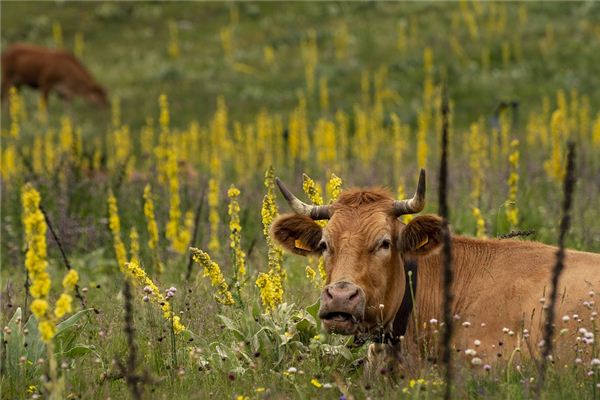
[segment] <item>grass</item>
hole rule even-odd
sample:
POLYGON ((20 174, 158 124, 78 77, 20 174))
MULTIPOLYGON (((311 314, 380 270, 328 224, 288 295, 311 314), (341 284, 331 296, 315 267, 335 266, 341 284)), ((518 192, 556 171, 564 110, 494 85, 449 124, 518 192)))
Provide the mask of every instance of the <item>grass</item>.
MULTIPOLYGON (((318 162, 317 149, 311 145, 307 161, 290 166, 285 158, 275 162, 276 173, 299 192, 301 171, 324 183, 330 171, 340 174, 346 188, 355 185, 404 185, 410 195, 418 168, 416 146, 419 113, 423 110, 424 48, 431 48, 433 56, 431 78, 435 87, 447 80, 453 115, 450 132, 448 201, 453 232, 474 235, 468 143, 468 127, 479 120, 490 145, 483 161, 484 188, 478 201, 490 236, 510 232, 504 210, 507 193, 508 160, 499 151, 503 141, 493 142, 494 111, 503 100, 519 102, 509 137, 520 139, 521 160, 518 205, 521 218, 517 229, 536 229, 535 240, 556 244, 562 195, 559 182, 548 177, 543 164, 550 156, 550 144, 528 140, 529 115, 543 115, 544 98, 553 112, 557 107, 557 91, 565 91, 570 112, 573 99, 589 99, 589 125, 598 117, 600 77, 593 72, 600 59, 600 35, 594 22, 600 19, 600 6, 594 2, 578 3, 222 3, 2 2, 1 7, 1 48, 19 40, 54 46, 52 25, 60 22, 64 44, 71 49, 76 32, 84 35, 83 61, 114 99, 120 99, 122 122, 130 127, 134 164, 129 170, 109 165, 114 136, 110 110, 96 110, 79 101, 66 105, 51 97, 48 125, 36 123, 37 93, 26 89, 22 92, 29 117, 22 125, 19 139, 9 137, 8 106, 2 108, 2 152, 14 145, 25 164, 34 162, 32 151, 35 138, 60 129, 61 116, 68 116, 81 131, 84 156, 102 148, 102 166, 96 172, 66 163, 45 174, 35 174, 24 164, 13 179, 2 178, 1 232, 2 324, 7 327, 16 309, 24 304, 24 247, 19 194, 21 184, 30 180, 37 187, 72 265, 80 273, 87 303, 96 310, 82 315, 72 342, 82 346, 79 353, 58 356, 67 398, 123 398, 129 390, 114 359, 125 365, 129 348, 123 326, 123 286, 107 225, 106 197, 110 187, 118 198, 123 237, 129 249, 129 228, 135 226, 140 234, 143 261, 150 265, 141 196, 145 183, 152 183, 160 232, 164 232, 169 212, 169 188, 155 176, 160 163, 143 149, 141 130, 150 116, 158 133, 159 94, 168 94, 173 135, 183 141, 193 120, 202 130, 196 153, 179 158, 182 210, 193 210, 212 173, 207 157, 216 151, 210 129, 220 95, 226 100, 230 135, 236 120, 247 126, 255 124, 262 110, 285 127, 298 103, 298 92, 305 92, 310 136, 319 118, 333 119, 336 109, 348 113, 350 132, 356 131, 355 104, 374 116, 374 104, 363 102, 362 76, 369 76, 368 99, 377 94, 374 80, 383 65, 387 70, 383 119, 375 124, 388 128, 392 111, 410 128, 400 170, 395 170, 389 132, 382 129, 376 138, 382 142, 372 163, 360 163, 355 145, 343 160, 348 166, 337 169, 318 162), (315 92, 307 92, 302 46, 309 41, 313 29, 318 49, 315 92), (169 20, 178 26, 180 58, 168 57, 169 20), (348 33, 346 57, 335 58, 336 38, 344 25, 348 33), (330 108, 323 111, 319 105, 319 78, 328 82, 330 108), (228 28, 232 34, 233 62, 224 55, 221 36, 228 28), (475 18, 478 33, 473 39, 468 23, 469 14, 475 18), (405 27, 406 47, 398 48, 398 34, 405 27), (275 51, 272 65, 263 54, 267 45, 275 51), (507 62, 503 61, 502 44, 511 46, 507 62), (482 52, 489 52, 489 67, 482 60, 482 52), (454 37, 462 50, 451 45, 454 37)), ((241 190, 242 246, 249 254, 243 307, 223 307, 212 300, 213 290, 196 265, 191 280, 184 280, 188 256, 174 253, 161 235, 159 250, 167 271, 156 279, 162 289, 177 286, 173 304, 189 331, 177 339, 175 365, 168 325, 153 305, 142 302, 140 288, 132 290, 139 374, 148 373, 142 384, 146 398, 291 398, 337 398, 344 393, 360 398, 442 398, 441 371, 436 364, 419 359, 397 383, 387 376, 364 378, 362 362, 367 348, 346 346, 348 338, 325 335, 307 309, 318 297, 320 291, 304 277, 305 260, 286 256, 285 306, 265 315, 254 283, 257 273, 267 271, 266 248, 260 221, 260 204, 265 192, 262 182, 265 165, 259 164, 238 177, 233 166, 239 153, 218 153, 223 161, 220 196, 220 252, 212 254, 229 280, 232 275, 227 240, 226 189, 234 182, 241 190)), ((577 184, 574 194, 572 228, 565 242, 569 248, 600 252, 599 195, 600 148, 592 142, 591 126, 587 132, 569 132, 578 142, 577 184)), ((457 359, 453 392, 457 398, 531 398, 538 376, 533 364, 517 356, 513 363, 497 362, 489 373, 457 359)), ((590 367, 567 362, 550 365, 543 398, 596 397, 595 376, 587 376, 590 367)), ((47 364, 34 368, 37 360, 29 359, 33 365, 10 364, 15 370, 2 369, 2 398, 28 398, 44 389, 40 376, 47 364)), ((434 110, 427 138, 429 189, 427 212, 437 211, 438 131, 434 110)), ((64 268, 56 243, 47 237, 54 294, 58 292, 64 268)), ((206 250, 209 239, 209 208, 204 205, 196 245, 206 250)), ((550 114, 543 123, 549 128, 550 114)))

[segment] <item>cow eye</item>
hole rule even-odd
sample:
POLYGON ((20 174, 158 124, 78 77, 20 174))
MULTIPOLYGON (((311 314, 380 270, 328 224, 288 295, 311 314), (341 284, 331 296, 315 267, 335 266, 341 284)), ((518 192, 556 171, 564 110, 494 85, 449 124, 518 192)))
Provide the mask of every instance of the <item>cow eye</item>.
POLYGON ((322 252, 323 252, 327 251, 328 247, 326 242, 325 241, 321 241, 318 246, 318 250, 322 252))
POLYGON ((381 242, 380 247, 380 249, 387 250, 391 248, 391 241, 389 239, 385 239, 381 242))

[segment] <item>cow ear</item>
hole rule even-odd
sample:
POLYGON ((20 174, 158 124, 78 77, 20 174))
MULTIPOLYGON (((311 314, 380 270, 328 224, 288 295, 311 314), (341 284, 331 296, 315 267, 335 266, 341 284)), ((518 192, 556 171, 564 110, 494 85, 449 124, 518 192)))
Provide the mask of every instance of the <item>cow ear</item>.
POLYGON ((423 215, 415 218, 408 223, 400 235, 399 242, 399 248, 402 253, 406 253, 414 255, 424 255, 436 249, 442 241, 442 219, 433 215, 423 215))
POLYGON ((322 227, 313 220, 307 216, 295 214, 284 214, 275 220, 272 224, 270 230, 272 237, 288 251, 304 256, 309 255, 314 255, 320 252, 319 247, 322 235, 322 227))

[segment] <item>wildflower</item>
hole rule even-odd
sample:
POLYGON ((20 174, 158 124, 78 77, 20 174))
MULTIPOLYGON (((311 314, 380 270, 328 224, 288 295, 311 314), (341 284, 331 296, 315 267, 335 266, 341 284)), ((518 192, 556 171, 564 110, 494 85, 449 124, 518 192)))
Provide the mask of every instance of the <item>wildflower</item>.
POLYGON ((47 311, 49 306, 47 301, 45 300, 39 299, 35 299, 32 303, 30 308, 32 312, 36 317, 39 321, 45 315, 47 311))
POLYGON ((478 353, 475 350, 471 349, 467 349, 466 351, 465 349, 465 354, 469 356, 474 356, 478 353))
POLYGON ((491 365, 487 364, 486 363, 483 367, 484 370, 489 372, 490 370, 491 372, 491 365))
POLYGON ((331 383, 324 383, 323 386, 324 389, 329 389, 333 387, 331 383))
POLYGON ((245 266, 245 258, 246 256, 241 247, 241 231, 242 229, 239 216, 240 208, 237 198, 240 194, 239 188, 238 190, 233 184, 228 191, 228 197, 230 198, 230 202, 228 210, 230 217, 230 222, 229 226, 230 230, 230 246, 232 253, 233 264, 236 272, 236 278, 237 282, 242 282, 244 279, 246 271, 245 266))
POLYGON ((568 315, 564 315, 562 318, 562 321, 566 323, 567 322, 569 322, 570 318, 568 315))
POLYGON ((232 295, 229 290, 229 286, 226 282, 218 264, 211 260, 208 254, 199 249, 191 247, 193 248, 190 248, 192 255, 194 261, 204 267, 204 276, 210 278, 211 284, 213 287, 217 288, 217 292, 215 296, 216 301, 225 305, 232 305, 235 303, 232 295))
POLYGON ((561 136, 565 135, 567 130, 565 114, 563 110, 559 108, 559 109, 553 112, 551 119, 551 129, 552 147, 550 159, 549 159, 544 163, 544 167, 548 176, 558 182, 561 182, 565 174, 564 161, 564 156, 562 153, 562 140, 561 136))
POLYGON ((509 191, 508 197, 506 203, 506 214, 508 221, 512 226, 516 226, 518 222, 518 207, 516 207, 519 176, 518 170, 519 168, 519 149, 518 151, 519 141, 515 139, 511 143, 511 147, 513 150, 509 156, 510 172, 508 181, 509 191))
POLYGON ((145 295, 144 295, 142 299, 144 302, 149 302, 149 296, 145 295))
POLYGON ((479 346, 481 345, 481 341, 479 340, 474 340, 474 345, 478 347, 479 346))
POLYGON ((179 334, 185 330, 185 326, 181 322, 179 316, 174 315, 170 305, 166 298, 161 293, 159 289, 153 281, 147 276, 146 272, 142 269, 138 263, 133 262, 126 263, 123 271, 126 276, 131 279, 134 284, 139 285, 144 285, 144 291, 149 294, 149 300, 160 306, 163 313, 163 318, 171 322, 175 334, 179 334))
POLYGON ((434 318, 433 318, 429 321, 430 323, 430 324, 434 325, 438 323, 438 320, 434 318))
POLYGON ((476 207, 472 207, 472 213, 474 217, 476 220, 476 237, 481 238, 485 237, 485 221, 482 216, 480 209, 476 207))
POLYGON ((287 372, 292 374, 297 372, 297 369, 294 367, 289 367, 287 371, 287 372))
POLYGON ((79 276, 76 270, 72 269, 65 275, 65 276, 62 283, 64 289, 73 290, 77 283, 79 279, 79 276))
POLYGON ((131 257, 131 261, 138 262, 140 261, 139 254, 140 249, 139 244, 139 236, 135 227, 132 227, 130 231, 130 245, 131 257))
POLYGON ((57 318, 60 318, 66 314, 71 312, 72 310, 71 304, 72 302, 72 297, 66 293, 62 293, 59 298, 56 302, 54 313, 57 318))
POLYGON ((211 252, 216 252, 220 249, 219 238, 219 225, 220 219, 218 211, 219 201, 219 182, 214 178, 209 179, 208 197, 209 213, 210 233, 210 237, 209 241, 208 248, 211 252))
POLYGON ((122 241, 120 234, 120 220, 118 212, 117 201, 111 190, 109 193, 108 201, 109 227, 113 237, 113 244, 119 268, 123 271, 125 263, 127 262, 127 256, 125 246, 122 241))
POLYGON ((260 296, 263 306, 268 310, 273 310, 276 306, 282 302, 283 294, 283 290, 281 276, 276 270, 271 269, 268 273, 260 273, 256 280, 256 284, 260 291, 260 296))
POLYGON ((476 366, 481 365, 482 361, 480 358, 476 357, 475 357, 471 359, 471 364, 476 366))
POLYGON ((317 388, 321 388, 323 386, 316 378, 312 378, 314 379, 311 379, 310 383, 317 388))
POLYGON ((21 111, 23 106, 21 98, 17 90, 14 86, 11 86, 9 90, 9 112, 11 121, 10 130, 10 135, 15 138, 19 136, 20 132, 20 127, 21 111))
POLYGON ((339 196, 341 192, 342 180, 338 176, 333 173, 332 173, 326 187, 328 193, 330 198, 330 203, 334 202, 339 196))
POLYGON ((55 325, 51 322, 47 320, 44 320, 39 323, 38 328, 40 332, 42 338, 45 342, 49 342, 54 336, 55 335, 56 329, 55 325))
POLYGON ((471 325, 471 323, 467 321, 466 321, 462 323, 462 326, 466 328, 470 327, 471 325))

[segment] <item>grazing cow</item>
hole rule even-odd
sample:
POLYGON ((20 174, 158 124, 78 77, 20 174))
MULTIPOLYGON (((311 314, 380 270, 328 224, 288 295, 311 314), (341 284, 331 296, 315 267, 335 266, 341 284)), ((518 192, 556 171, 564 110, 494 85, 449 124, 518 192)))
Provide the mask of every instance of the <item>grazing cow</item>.
MULTIPOLYGON (((386 358, 392 352, 394 362, 399 358, 399 348, 416 349, 417 337, 421 348, 438 349, 435 340, 442 318, 443 284, 441 218, 431 215, 418 216, 405 225, 398 216, 420 212, 425 206, 425 172, 422 169, 415 196, 409 200, 394 200, 384 188, 345 190, 333 205, 311 206, 299 200, 277 179, 277 184, 295 213, 280 216, 272 225, 271 234, 285 249, 300 255, 321 255, 324 259, 327 278, 320 300, 319 317, 327 331, 348 335, 370 336, 381 345, 370 345, 369 356, 384 351, 386 358), (329 219, 324 229, 313 220, 329 219)), ((457 351, 471 350, 466 354, 485 362, 521 347, 524 339, 530 340, 529 349, 536 349, 542 335, 544 296, 548 296, 550 279, 557 248, 540 243, 515 240, 481 239, 452 236, 452 250, 454 275, 452 312, 457 321, 452 344, 457 351)), ((593 290, 600 288, 600 254, 567 250, 564 271, 560 279, 557 309, 558 328, 571 328, 565 336, 578 334, 576 329, 587 324, 594 308, 593 290), (582 325, 572 319, 585 320, 582 325)), ((432 357, 439 356, 434 349, 432 357)))
POLYGON ((1 97, 3 102, 7 96, 8 90, 11 86, 19 87, 24 85, 40 90, 47 105, 49 92, 53 90, 62 98, 69 101, 76 97, 81 97, 92 104, 105 107, 109 105, 106 92, 94 79, 87 69, 73 55, 66 51, 27 44, 14 44, 4 51, 1 56, 2 68, 2 80, 1 97))

